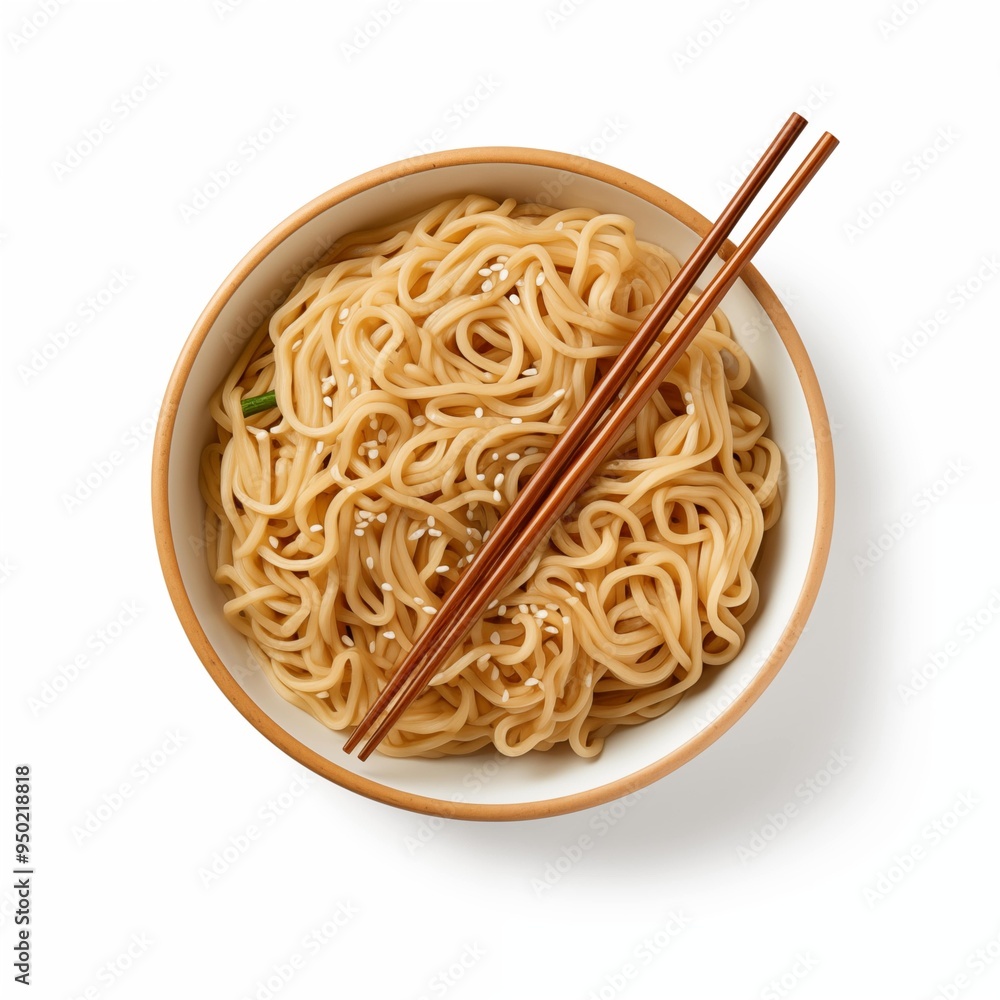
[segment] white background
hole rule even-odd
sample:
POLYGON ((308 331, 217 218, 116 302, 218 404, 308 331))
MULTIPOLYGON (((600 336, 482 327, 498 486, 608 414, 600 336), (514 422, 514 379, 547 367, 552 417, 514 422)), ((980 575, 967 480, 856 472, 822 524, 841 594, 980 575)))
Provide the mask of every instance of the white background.
MULTIPOLYGON (((996 7, 985 0, 817 3, 769 0, 646 5, 632 0, 478 4, 412 0, 364 3, 66 3, 9 3, 2 14, 4 350, 0 373, 4 418, 3 535, 3 788, 0 870, 13 869, 13 766, 29 761, 33 777, 32 986, 39 997, 629 997, 996 997, 1000 991, 1000 808, 997 783, 1000 622, 997 510, 998 251, 996 7), (148 499, 152 429, 166 378, 195 319, 228 270, 273 226, 318 193, 365 170, 425 149, 506 143, 587 153, 658 183, 711 217, 727 200, 726 183, 797 107, 814 123, 801 147, 829 128, 843 145, 757 259, 788 308, 813 358, 835 428, 837 520, 828 570, 809 628, 771 688, 729 734, 632 805, 510 825, 434 821, 365 800, 310 775, 261 737, 216 690, 176 623, 155 556, 148 499), (230 160, 240 168, 201 210, 183 211, 230 160), (216 879, 198 874, 235 843, 249 847, 216 879), (48 705, 42 694, 79 657, 83 666, 48 705), (70 502, 78 480, 98 469, 100 484, 82 503, 70 502), (110 126, 88 156, 70 154, 104 118, 110 126)), ((6 876, 0 889, 4 992, 12 970, 14 893, 6 876)))

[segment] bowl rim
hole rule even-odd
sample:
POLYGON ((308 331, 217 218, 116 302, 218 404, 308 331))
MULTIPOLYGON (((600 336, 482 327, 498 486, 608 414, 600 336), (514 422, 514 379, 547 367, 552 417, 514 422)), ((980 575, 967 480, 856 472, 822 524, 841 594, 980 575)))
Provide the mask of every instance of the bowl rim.
MULTIPOLYGON (((245 718, 273 744, 306 767, 342 787, 380 802, 419 813, 470 820, 522 820, 559 815, 607 803, 645 787, 697 756, 737 722, 773 680, 793 648, 817 597, 831 545, 834 503, 834 460, 829 421, 816 374, 800 337, 777 296, 751 264, 740 276, 774 325, 794 367, 807 404, 815 445, 817 473, 817 520, 808 567, 796 603, 770 655, 743 690, 710 723, 682 745, 651 764, 606 784, 560 797, 512 803, 474 803, 440 799, 388 786, 342 767, 303 744, 262 711, 231 675, 202 629, 184 584, 171 530, 169 498, 170 451, 180 401, 198 353, 224 306, 251 272, 290 235, 329 208, 367 189, 435 168, 487 163, 524 164, 571 172, 613 185, 662 209, 701 237, 711 228, 708 220, 674 195, 624 170, 574 154, 527 147, 488 146, 453 149, 412 157, 369 170, 326 191, 292 213, 258 242, 231 271, 200 314, 183 346, 165 391, 154 439, 152 463, 152 508, 155 539, 163 576, 176 613, 192 647, 219 688, 245 718)), ((718 255, 726 260, 736 247, 728 240, 718 255)))

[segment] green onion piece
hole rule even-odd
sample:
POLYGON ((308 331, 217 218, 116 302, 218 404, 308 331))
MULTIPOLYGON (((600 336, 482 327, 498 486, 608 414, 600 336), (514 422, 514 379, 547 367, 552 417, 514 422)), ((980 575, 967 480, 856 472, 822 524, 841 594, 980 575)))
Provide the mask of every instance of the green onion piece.
POLYGON ((276 407, 276 394, 273 390, 261 395, 246 398, 242 399, 241 404, 242 412, 245 417, 253 415, 276 407))

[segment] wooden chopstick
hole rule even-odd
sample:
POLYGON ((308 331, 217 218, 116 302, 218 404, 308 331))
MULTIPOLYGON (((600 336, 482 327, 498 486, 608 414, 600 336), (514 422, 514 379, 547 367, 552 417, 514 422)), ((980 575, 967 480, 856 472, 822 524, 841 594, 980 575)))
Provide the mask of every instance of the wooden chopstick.
MULTIPOLYGON (((686 264, 578 414, 504 516, 442 604, 438 612, 344 747, 349 753, 391 703, 388 713, 359 754, 364 761, 424 687, 452 648, 479 617, 490 599, 519 568, 584 486, 631 421, 648 401, 747 263, 838 143, 826 133, 727 263, 715 277, 664 346, 649 363, 624 398, 617 400, 619 391, 698 277, 695 271, 685 289, 671 292, 685 274, 686 264), (603 423, 596 427, 610 405, 614 407, 603 423), (668 311, 660 306, 672 302, 668 311)), ((806 122, 793 115, 719 220, 729 232, 806 122), (733 208, 741 194, 747 199, 733 208)), ((725 233, 710 251, 703 252, 704 242, 697 250, 699 272, 725 239, 725 233)))

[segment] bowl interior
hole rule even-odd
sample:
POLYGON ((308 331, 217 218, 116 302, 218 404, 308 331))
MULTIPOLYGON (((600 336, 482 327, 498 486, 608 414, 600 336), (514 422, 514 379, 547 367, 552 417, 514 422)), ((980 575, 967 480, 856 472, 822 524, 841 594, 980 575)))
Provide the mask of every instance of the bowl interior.
POLYGON ((426 157, 364 176, 307 205, 254 249, 222 286, 194 328, 169 388, 158 440, 154 478, 161 557, 175 606, 196 650, 219 685, 244 715, 285 751, 332 780, 383 801, 423 811, 476 818, 518 818, 562 812, 613 799, 678 766, 709 744, 744 712, 779 668, 801 629, 817 590, 830 532, 828 448, 825 413, 812 370, 789 319, 758 274, 751 272, 729 292, 722 306, 755 367, 751 388, 771 411, 771 433, 785 456, 782 517, 765 538, 759 570, 762 603, 740 655, 726 667, 709 669, 699 685, 665 716, 640 726, 618 728, 596 760, 582 760, 562 750, 509 759, 491 752, 435 760, 371 757, 365 764, 341 752, 345 734, 332 732, 279 696, 261 673, 242 637, 227 624, 222 613, 224 596, 209 574, 204 552, 203 505, 198 486, 199 454, 213 433, 206 403, 245 341, 336 238, 346 232, 405 215, 457 193, 473 192, 565 206, 582 205, 635 218, 640 237, 663 245, 683 260, 708 224, 684 204, 629 175, 579 158, 528 151, 464 150, 444 159, 426 157))

